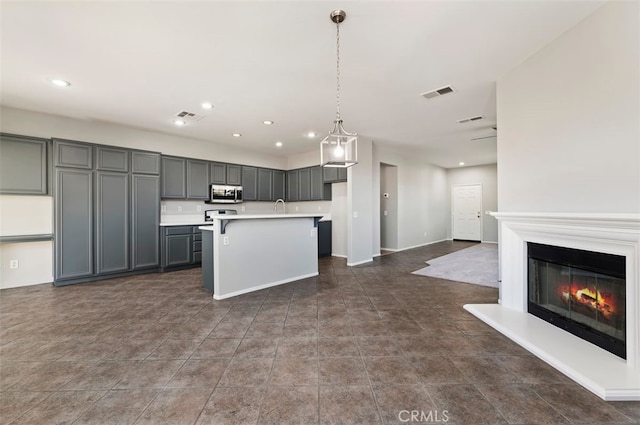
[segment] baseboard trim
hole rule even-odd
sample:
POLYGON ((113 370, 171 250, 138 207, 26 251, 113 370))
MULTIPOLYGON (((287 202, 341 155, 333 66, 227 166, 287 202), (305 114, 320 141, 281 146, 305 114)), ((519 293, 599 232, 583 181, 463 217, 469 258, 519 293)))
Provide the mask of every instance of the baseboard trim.
POLYGON ((285 279, 279 281, 267 283, 262 285, 249 288, 237 291, 223 295, 219 295, 213 294, 213 298, 216 300, 222 300, 244 294, 276 286, 294 281, 305 279, 311 277, 319 276, 318 272, 308 274, 285 279))
POLYGON ((363 264, 370 263, 374 261, 372 256, 372 258, 364 260, 357 262, 351 263, 347 262, 347 266, 355 266, 363 264))
POLYGON ((417 245, 403 248, 395 250, 390 251, 399 252, 408 250, 422 247, 442 242, 452 240, 450 239, 440 239, 442 240, 438 240, 417 245))

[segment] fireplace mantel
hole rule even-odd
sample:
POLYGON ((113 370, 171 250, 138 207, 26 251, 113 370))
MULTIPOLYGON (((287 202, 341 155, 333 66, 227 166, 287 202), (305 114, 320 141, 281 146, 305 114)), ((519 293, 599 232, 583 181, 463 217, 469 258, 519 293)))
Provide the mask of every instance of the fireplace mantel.
POLYGON ((605 400, 640 400, 640 214, 495 212, 490 214, 499 219, 501 284, 499 304, 466 305, 465 309, 605 400), (625 256, 626 262, 626 297, 627 359, 624 360, 527 313, 527 241, 543 244, 625 256))

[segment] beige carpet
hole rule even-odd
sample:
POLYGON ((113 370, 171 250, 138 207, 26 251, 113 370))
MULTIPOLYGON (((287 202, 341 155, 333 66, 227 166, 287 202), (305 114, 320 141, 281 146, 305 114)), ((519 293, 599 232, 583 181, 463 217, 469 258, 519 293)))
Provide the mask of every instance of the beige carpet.
POLYGON ((498 244, 482 243, 447 255, 433 259, 427 261, 428 266, 412 273, 419 275, 439 278, 498 288, 498 244))

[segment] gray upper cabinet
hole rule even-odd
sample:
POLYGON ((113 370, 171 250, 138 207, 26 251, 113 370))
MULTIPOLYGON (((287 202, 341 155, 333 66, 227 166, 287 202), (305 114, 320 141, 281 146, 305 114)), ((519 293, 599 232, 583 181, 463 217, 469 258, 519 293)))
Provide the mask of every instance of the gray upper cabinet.
POLYGON ((325 183, 343 182, 347 181, 347 168, 335 167, 323 167, 323 179, 325 183))
POLYGON ((160 201, 160 177, 149 175, 132 175, 131 215, 131 270, 159 267, 160 263, 159 221, 160 217, 159 209, 160 201))
POLYGON ((126 272, 129 268, 129 173, 104 172, 100 171, 96 173, 96 188, 95 193, 96 205, 95 209, 96 227, 96 274, 102 274, 120 272, 126 272))
POLYGON ((54 163, 56 167, 66 167, 88 169, 93 169, 93 146, 88 144, 78 143, 54 139, 54 163))
POLYGON ((187 199, 201 199, 205 200, 209 199, 209 162, 188 159, 187 162, 187 199))
POLYGON ((55 207, 55 221, 54 238, 56 251, 54 276, 56 280, 89 277, 93 275, 93 255, 94 251, 93 234, 93 171, 61 168, 56 170, 54 203, 55 207))
POLYGON ((285 199, 286 195, 285 188, 286 190, 286 181, 285 172, 281 170, 273 170, 273 200, 281 199, 285 199))
POLYGON ((99 146, 95 148, 96 160, 96 169, 102 171, 110 171, 129 172, 129 151, 124 149, 107 148, 99 146))
POLYGON ((258 169, 255 167, 246 166, 242 166, 243 197, 244 201, 254 201, 258 199, 258 169))
POLYGON ((0 193, 7 194, 48 195, 48 155, 49 141, 45 139, 0 134, 0 193))
POLYGON ((260 168, 258 170, 258 201, 273 201, 273 170, 260 168))
POLYGON ((132 151, 131 154, 131 169, 132 173, 139 174, 143 174, 160 175, 160 167, 161 159, 160 154, 148 152, 132 151))
POLYGON ((307 201, 311 200, 311 170, 308 168, 298 170, 299 182, 299 201, 307 201))
POLYGON ((187 160, 184 158, 162 156, 162 171, 161 178, 162 182, 161 197, 165 198, 186 199, 186 176, 187 178, 186 168, 187 160))
POLYGON ((348 169, 346 168, 338 168, 338 174, 337 181, 342 182, 346 182, 347 180, 347 173, 348 169))
POLYGON ((210 184, 227 184, 227 164, 214 162, 210 164, 210 184))
POLYGON ((299 200, 299 170, 292 170, 287 172, 287 186, 286 184, 287 192, 287 196, 286 200, 289 201, 294 201, 294 202, 299 200))
POLYGON ((238 165, 231 164, 227 164, 226 184, 233 185, 242 185, 242 166, 238 165))
POLYGON ((310 196, 310 200, 322 200, 323 198, 324 181, 323 180, 322 167, 318 166, 310 168, 311 177, 310 196))

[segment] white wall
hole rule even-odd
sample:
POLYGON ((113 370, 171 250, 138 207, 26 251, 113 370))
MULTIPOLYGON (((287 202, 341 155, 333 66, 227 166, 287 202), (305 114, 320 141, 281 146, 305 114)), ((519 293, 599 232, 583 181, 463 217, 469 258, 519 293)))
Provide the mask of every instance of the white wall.
POLYGON ((640 47, 639 26, 640 2, 616 2, 608 3, 500 79, 497 84, 498 150, 498 205, 501 212, 581 212, 640 213, 640 47))
MULTIPOLYGON (((379 221, 374 225, 374 211, 379 215, 378 207, 374 207, 374 199, 377 199, 377 191, 373 192, 372 187, 373 165, 373 141, 360 138, 358 142, 358 164, 348 168, 347 195, 347 246, 348 250, 347 265, 356 265, 373 261, 373 233, 376 228, 379 233, 379 221)), ((375 165, 378 170, 380 165, 375 165)))
MULTIPOLYGON (((450 218, 452 213, 451 208, 451 189, 453 185, 482 184, 482 204, 483 212, 481 217, 482 223, 482 242, 498 242, 498 224, 496 219, 491 216, 483 213, 485 211, 497 211, 498 206, 497 191, 497 165, 494 164, 460 168, 452 168, 447 170, 450 206, 450 218)), ((448 239, 452 237, 452 220, 448 219, 447 235, 448 239)))
POLYGON ((379 145, 375 145, 374 156, 374 180, 373 184, 376 195, 375 215, 374 222, 378 224, 374 230, 374 252, 379 253, 380 247, 380 217, 379 212, 380 202, 379 195, 380 163, 397 166, 398 202, 398 250, 407 249, 446 239, 447 235, 447 223, 449 219, 449 196, 446 170, 428 163, 428 159, 384 147, 379 145))

